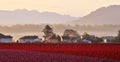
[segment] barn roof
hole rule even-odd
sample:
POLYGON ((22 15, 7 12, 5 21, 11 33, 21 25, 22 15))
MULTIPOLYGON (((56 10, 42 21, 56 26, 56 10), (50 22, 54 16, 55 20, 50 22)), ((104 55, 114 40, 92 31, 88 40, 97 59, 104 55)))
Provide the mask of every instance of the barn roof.
POLYGON ((0 34, 0 38, 13 38, 13 37, 9 35, 5 35, 1 33, 0 34))
POLYGON ((23 37, 19 38, 21 39, 35 39, 39 37, 37 36, 25 36, 23 37))

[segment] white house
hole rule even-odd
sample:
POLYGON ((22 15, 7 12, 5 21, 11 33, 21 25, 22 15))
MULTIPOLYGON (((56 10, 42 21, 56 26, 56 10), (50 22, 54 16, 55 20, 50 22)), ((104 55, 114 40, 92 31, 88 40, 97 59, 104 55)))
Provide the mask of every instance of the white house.
POLYGON ((92 41, 84 39, 83 40, 79 39, 76 41, 79 43, 92 43, 92 41))
POLYGON ((19 40, 19 42, 23 43, 27 43, 36 42, 41 42, 43 40, 37 36, 23 36, 25 37, 21 37, 19 40))
POLYGON ((0 34, 0 42, 5 43, 10 43, 14 40, 12 39, 13 37, 12 36, 8 36, 6 35, 0 34))
POLYGON ((84 40, 81 41, 84 43, 92 43, 92 41, 84 39, 84 40))

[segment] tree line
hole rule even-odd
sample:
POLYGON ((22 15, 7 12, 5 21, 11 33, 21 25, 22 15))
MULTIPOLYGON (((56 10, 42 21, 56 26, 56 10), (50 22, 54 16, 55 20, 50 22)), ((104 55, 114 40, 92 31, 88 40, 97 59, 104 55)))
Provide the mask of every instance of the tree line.
MULTIPOLYGON (((57 32, 62 32, 66 29, 70 29, 68 28, 81 31, 95 31, 99 32, 112 31, 118 31, 120 29, 120 25, 72 25, 58 24, 53 24, 51 25, 53 29, 57 32)), ((26 24, 24 25, 18 24, 10 26, 0 26, 0 32, 38 32, 42 31, 42 30, 46 24, 37 24, 39 25, 33 24, 26 24)))

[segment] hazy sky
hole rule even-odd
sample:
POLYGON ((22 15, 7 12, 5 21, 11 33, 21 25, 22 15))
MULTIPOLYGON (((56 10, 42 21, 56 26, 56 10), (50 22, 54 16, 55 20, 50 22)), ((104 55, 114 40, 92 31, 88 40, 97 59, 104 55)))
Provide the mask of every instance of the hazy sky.
POLYGON ((0 10, 10 10, 21 9, 25 8, 31 10, 35 10, 33 9, 40 11, 40 12, 44 11, 57 12, 55 13, 65 14, 69 14, 75 16, 82 16, 87 14, 91 12, 92 11, 96 10, 96 9, 104 6, 115 5, 120 5, 120 0, 0 0, 0 10))

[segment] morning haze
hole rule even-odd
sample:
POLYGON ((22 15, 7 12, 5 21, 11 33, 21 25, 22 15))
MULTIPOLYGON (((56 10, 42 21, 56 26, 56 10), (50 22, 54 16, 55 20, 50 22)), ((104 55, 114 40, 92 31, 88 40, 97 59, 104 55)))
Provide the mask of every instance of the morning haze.
POLYGON ((120 28, 120 12, 119 14, 120 8, 120 1, 118 0, 80 0, 0 0, 0 32, 3 33, 11 35, 13 35, 15 39, 25 35, 37 35, 42 37, 43 33, 41 32, 43 28, 44 28, 46 24, 50 24, 53 28, 55 32, 61 35, 63 35, 64 30, 67 29, 72 29, 77 30, 79 34, 83 34, 85 32, 95 35, 100 36, 108 36, 108 35, 112 36, 116 36, 117 34, 117 32, 120 28))

